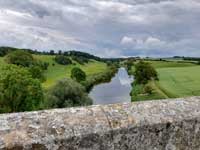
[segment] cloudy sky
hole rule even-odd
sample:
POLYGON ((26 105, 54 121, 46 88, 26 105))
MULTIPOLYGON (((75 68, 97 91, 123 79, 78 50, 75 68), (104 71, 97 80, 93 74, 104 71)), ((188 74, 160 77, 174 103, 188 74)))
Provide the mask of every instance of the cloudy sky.
POLYGON ((70 50, 74 49, 89 52, 96 55, 106 57, 131 56, 147 56, 162 57, 178 55, 193 56, 200 56, 200 0, 0 0, 0 46, 10 46, 22 48, 29 48, 41 50, 40 51, 54 49, 70 50))

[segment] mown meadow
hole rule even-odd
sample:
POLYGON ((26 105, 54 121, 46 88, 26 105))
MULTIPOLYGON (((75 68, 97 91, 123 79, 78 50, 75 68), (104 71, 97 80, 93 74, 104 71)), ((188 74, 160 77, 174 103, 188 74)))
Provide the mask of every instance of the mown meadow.
MULTIPOLYGON (((139 93, 141 94, 134 94, 136 95, 131 97, 133 101, 148 100, 158 99, 173 98, 183 97, 194 96, 199 96, 200 94, 200 65, 198 65, 192 61, 191 62, 179 61, 169 60, 171 61, 155 61, 149 60, 151 61, 145 61, 151 64, 156 70, 158 74, 159 80, 159 81, 152 80, 147 83, 153 90, 151 94, 142 93, 143 87, 144 89, 143 85, 137 85, 134 87, 132 92, 139 93)), ((134 67, 132 67, 133 72, 134 71, 134 67)))

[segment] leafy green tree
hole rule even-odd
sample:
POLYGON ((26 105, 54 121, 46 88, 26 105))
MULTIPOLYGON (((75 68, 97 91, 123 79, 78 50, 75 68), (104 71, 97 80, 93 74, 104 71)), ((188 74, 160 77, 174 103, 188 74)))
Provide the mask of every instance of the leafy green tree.
POLYGON ((135 69, 134 76, 136 85, 137 84, 146 84, 148 81, 153 79, 158 80, 158 76, 156 71, 155 68, 148 63, 141 61, 135 65, 135 69))
POLYGON ((38 79, 43 82, 44 80, 45 82, 45 77, 42 69, 40 68, 42 67, 36 66, 31 66, 29 69, 30 72, 32 76, 32 78, 38 79))
POLYGON ((63 65, 67 65, 72 64, 72 61, 66 56, 62 55, 58 55, 55 57, 55 61, 59 64, 63 65))
POLYGON ((58 82, 53 88, 48 91, 45 102, 45 106, 48 108, 60 108, 78 106, 83 106, 92 104, 92 100, 87 96, 89 95, 85 92, 85 88, 83 86, 76 82, 71 79, 65 79, 63 80, 58 82))
POLYGON ((37 61, 36 60, 32 66, 37 66, 41 68, 43 70, 47 70, 49 66, 49 63, 47 62, 45 62, 38 60, 37 61))
POLYGON ((126 61, 125 64, 127 68, 127 69, 129 72, 134 64, 133 60, 130 59, 126 61))
POLYGON ((21 50, 15 50, 17 51, 13 51, 9 53, 6 55, 6 59, 7 63, 12 64, 19 65, 24 67, 28 67, 34 63, 34 59, 32 55, 29 53, 25 51, 21 50))
POLYGON ((80 69, 81 68, 75 67, 71 70, 71 78, 76 80, 78 82, 85 81, 86 80, 86 76, 85 72, 80 69))
POLYGON ((0 74, 0 112, 14 112, 27 111, 36 110, 39 106, 43 99, 43 93, 42 88, 40 82, 36 79, 32 79, 31 75, 27 69, 23 68, 13 65, 9 65, 2 68, 0 74))

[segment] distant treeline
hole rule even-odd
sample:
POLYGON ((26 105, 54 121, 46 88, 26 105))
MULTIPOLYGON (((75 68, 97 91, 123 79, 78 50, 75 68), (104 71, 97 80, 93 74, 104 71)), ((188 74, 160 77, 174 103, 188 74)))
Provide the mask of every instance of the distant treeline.
POLYGON ((91 59, 108 63, 111 62, 111 63, 116 62, 125 61, 123 60, 132 59, 141 59, 138 57, 120 58, 103 58, 96 56, 93 55, 85 52, 77 51, 73 50, 69 51, 64 51, 60 50, 57 52, 53 50, 47 51, 40 51, 29 49, 21 49, 10 47, 0 47, 0 57, 2 57, 8 54, 9 52, 18 50, 22 50, 27 51, 32 54, 50 55, 58 55, 71 56, 72 58, 78 60, 76 61, 80 60, 82 62, 79 62, 80 64, 87 63, 88 59, 91 59))
POLYGON ((32 54, 43 54, 43 52, 39 52, 35 50, 27 49, 21 49, 10 47, 0 47, 0 56, 2 57, 6 55, 10 52, 18 50, 23 50, 28 52, 32 54))
POLYGON ((180 58, 184 60, 195 61, 200 61, 200 57, 190 57, 178 56, 174 56, 174 58, 180 58))

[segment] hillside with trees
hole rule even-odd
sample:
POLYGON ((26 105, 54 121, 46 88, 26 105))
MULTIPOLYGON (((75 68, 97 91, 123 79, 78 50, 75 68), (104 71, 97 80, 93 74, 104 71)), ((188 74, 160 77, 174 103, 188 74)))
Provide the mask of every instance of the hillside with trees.
POLYGON ((109 81, 115 73, 118 67, 113 65, 112 64, 108 65, 98 57, 86 53, 78 52, 73 51, 69 54, 59 52, 57 53, 52 50, 48 52, 40 52, 32 50, 21 49, 6 47, 1 47, 0 66, 0 113, 28 111, 44 109, 57 108, 70 107, 74 106, 91 105, 93 101, 88 97, 88 93, 93 86, 100 83, 109 81))

